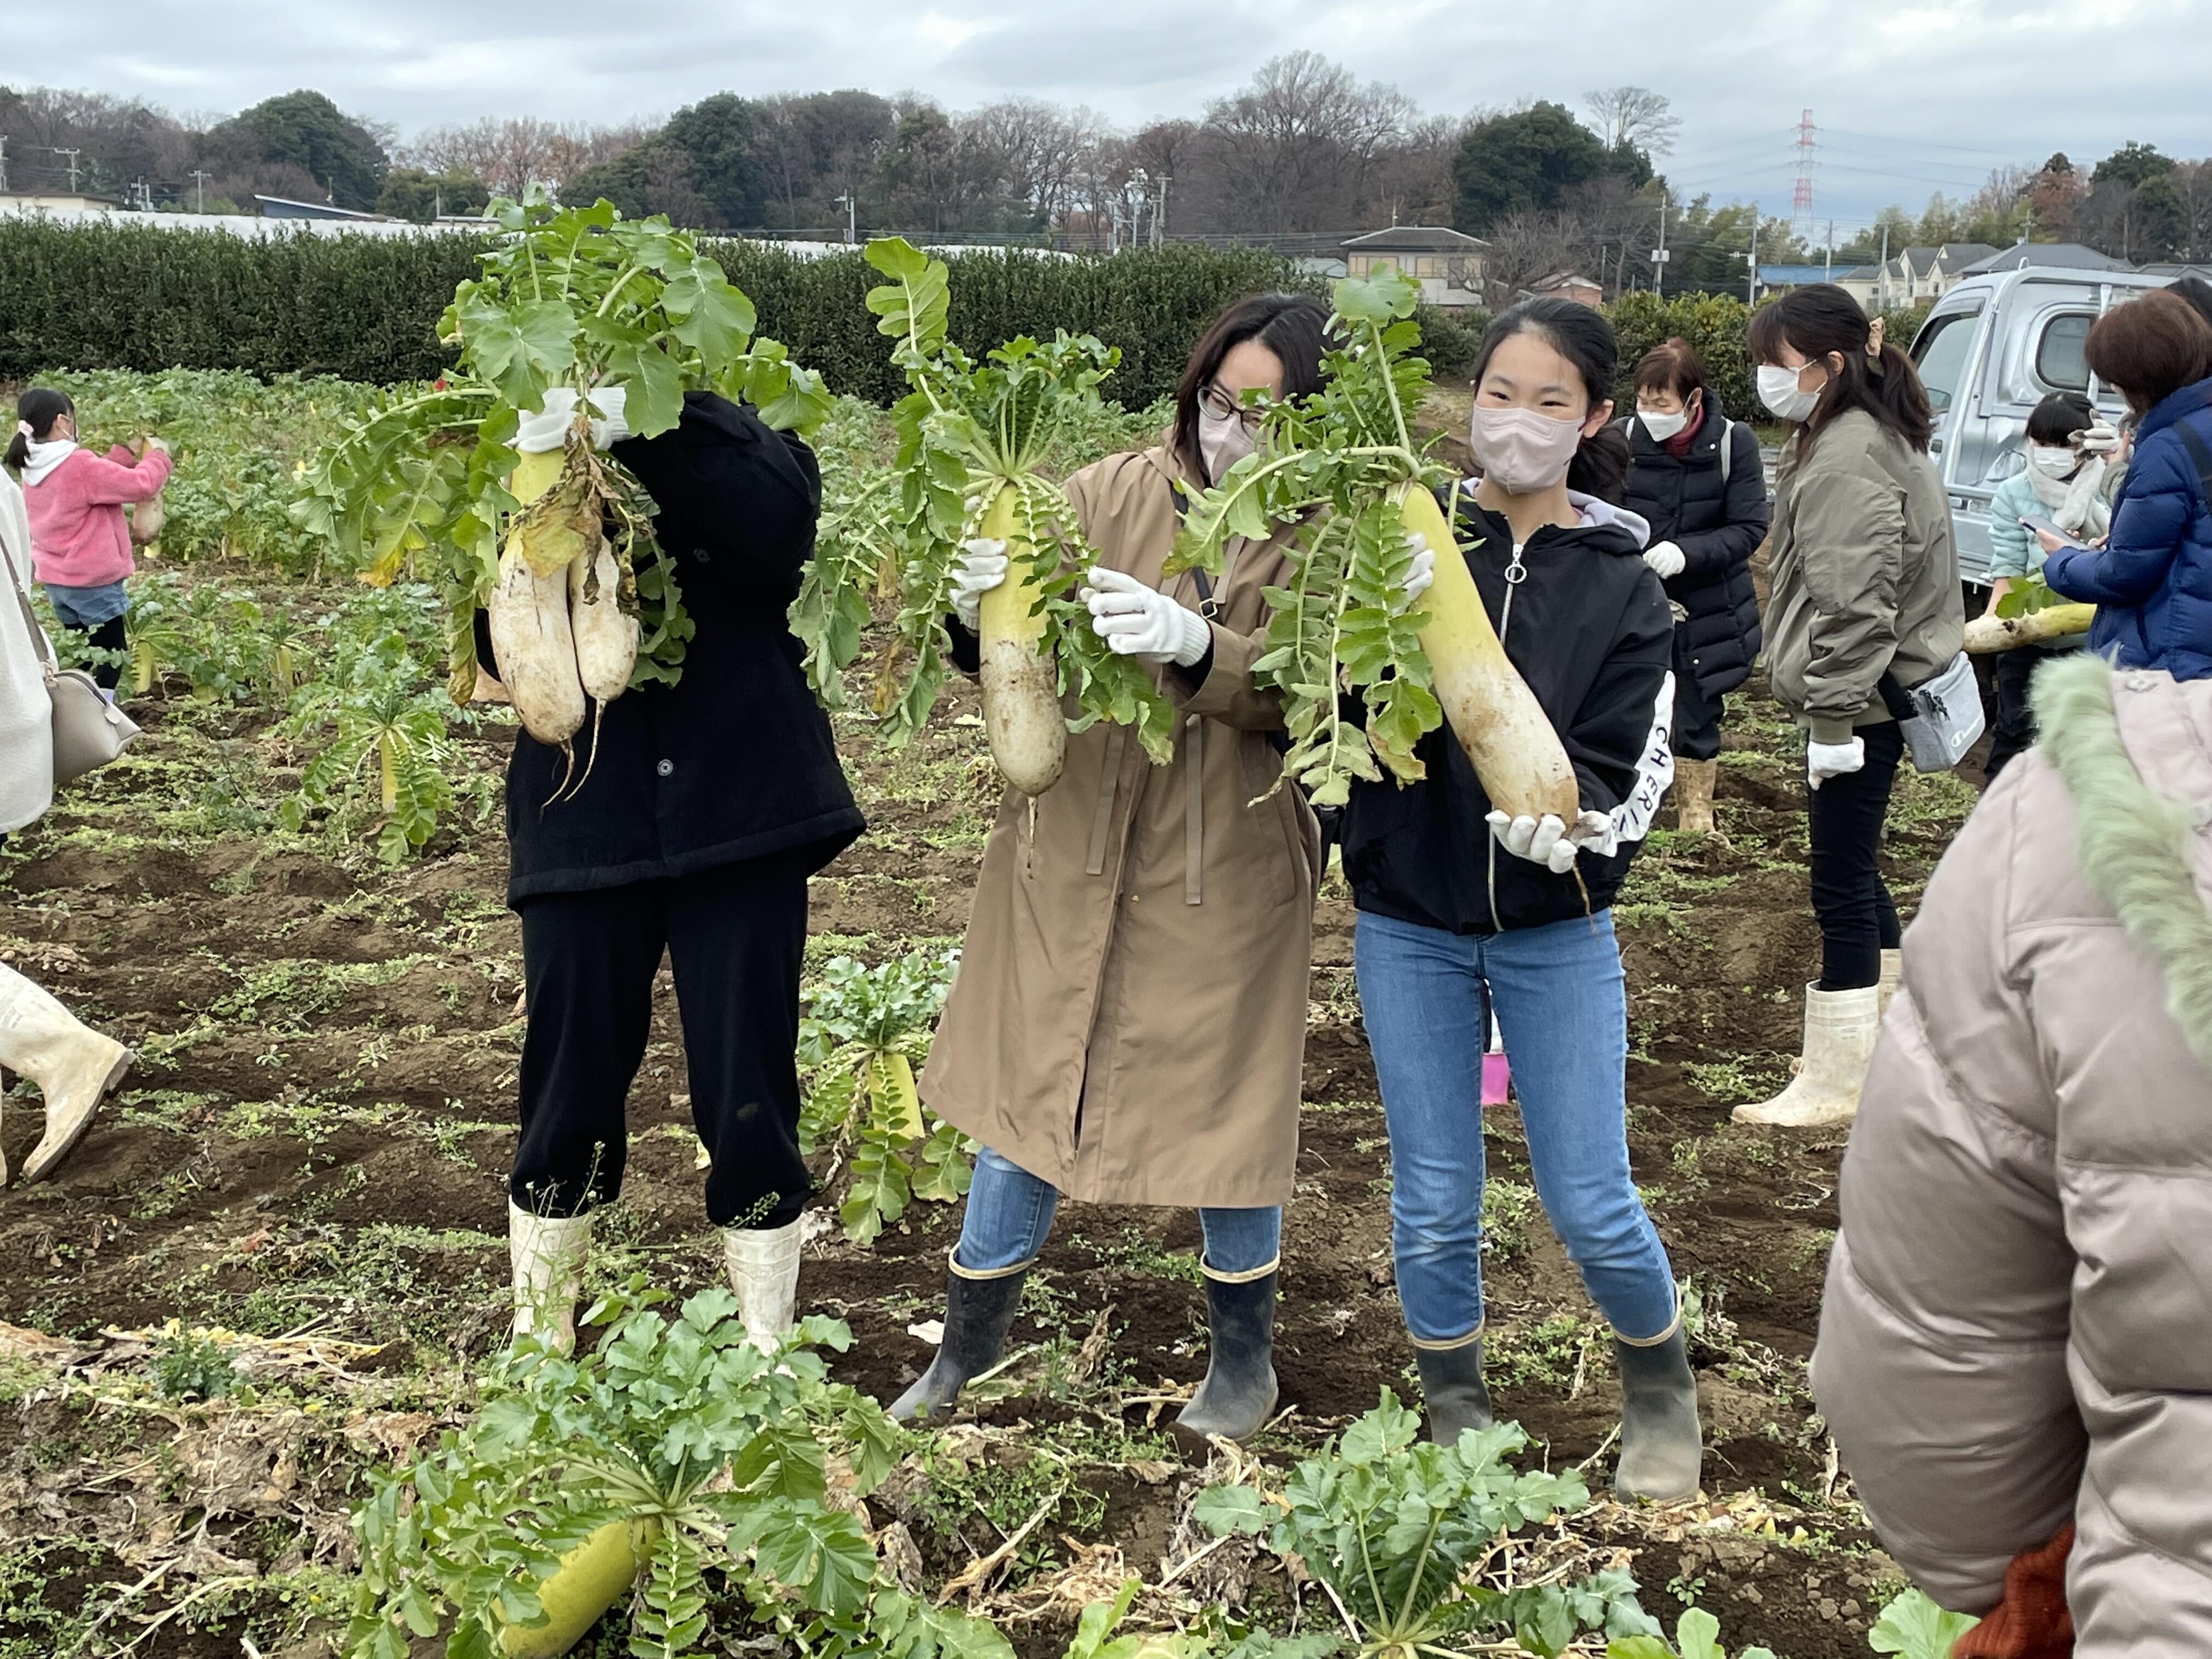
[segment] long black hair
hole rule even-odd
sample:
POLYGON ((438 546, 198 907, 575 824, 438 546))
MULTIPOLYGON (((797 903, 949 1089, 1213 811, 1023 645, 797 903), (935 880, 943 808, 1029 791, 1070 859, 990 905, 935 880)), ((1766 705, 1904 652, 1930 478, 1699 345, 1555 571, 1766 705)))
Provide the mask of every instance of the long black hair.
POLYGON ((31 428, 29 439, 19 429, 14 432, 4 453, 5 465, 20 472, 28 462, 27 444, 32 439, 43 442, 50 439, 54 422, 64 415, 75 417, 73 401, 64 392, 46 388, 31 388, 21 393, 17 401, 16 421, 31 428))
POLYGON ((1249 296, 1231 304, 1218 316, 1192 352, 1177 387, 1170 447, 1189 475, 1203 479, 1206 471, 1198 443, 1200 393, 1212 380, 1228 353, 1239 344, 1255 340, 1273 352, 1282 364, 1284 399, 1303 397, 1319 389, 1329 313, 1324 305, 1312 295, 1276 293, 1249 296))
MULTIPOLYGON (((1609 322, 1596 309, 1565 298, 1546 297, 1524 301, 1496 317, 1485 335, 1473 369, 1472 384, 1478 388, 1497 349, 1507 340, 1525 331, 1537 334, 1573 367, 1583 381, 1591 411, 1612 400, 1619 365, 1619 341, 1609 322)), ((1577 451, 1565 482, 1570 489, 1620 505, 1632 453, 1628 438, 1608 422, 1595 434, 1584 438, 1577 451)))
POLYGON ((1926 452, 1934 431, 1934 416, 1916 368, 1903 350, 1886 340, 1877 357, 1869 354, 1871 324, 1860 303, 1840 286, 1821 283, 1796 289, 1752 313, 1746 343, 1755 362, 1778 365, 1784 344, 1809 359, 1823 361, 1830 376, 1804 426, 1808 447, 1826 425, 1849 410, 1861 409, 1917 452, 1926 452), (1825 363, 1831 355, 1841 357, 1841 370, 1825 363))

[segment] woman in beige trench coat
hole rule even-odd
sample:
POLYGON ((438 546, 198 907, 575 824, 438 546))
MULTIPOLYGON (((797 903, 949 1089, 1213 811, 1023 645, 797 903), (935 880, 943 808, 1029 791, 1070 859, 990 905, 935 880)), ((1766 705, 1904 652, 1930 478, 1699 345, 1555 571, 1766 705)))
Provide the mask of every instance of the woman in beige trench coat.
MULTIPOLYGON (((1179 1420, 1187 1431, 1243 1437, 1270 1416, 1278 1393, 1271 1358, 1281 1205, 1292 1190, 1314 894, 1324 857, 1315 816, 1295 787, 1279 787, 1280 705, 1253 684, 1267 622, 1263 587, 1285 580, 1285 558, 1277 544, 1232 543, 1221 577, 1161 579, 1179 520, 1178 480, 1197 489, 1252 451, 1260 399, 1302 395, 1318 386, 1327 311, 1307 296, 1267 295, 1232 305, 1200 342, 1180 382, 1174 428, 1159 447, 1109 457, 1074 475, 1066 487, 1085 535, 1102 556, 1087 597, 1097 631, 1119 652, 1153 664, 1178 716, 1174 760, 1155 767, 1127 729, 1102 724, 1071 736, 1061 779, 1034 803, 1010 788, 988 842, 960 968, 920 1089, 933 1109, 983 1145, 949 1275, 944 1335, 934 1363, 892 1408, 902 1419, 946 1409, 965 1382, 998 1363, 1027 1273, 1042 1248, 1058 1200, 1199 1207, 1212 1347, 1208 1374, 1179 1420)), ((976 599, 1004 577, 1002 546, 970 543, 956 606, 972 624, 976 599)))

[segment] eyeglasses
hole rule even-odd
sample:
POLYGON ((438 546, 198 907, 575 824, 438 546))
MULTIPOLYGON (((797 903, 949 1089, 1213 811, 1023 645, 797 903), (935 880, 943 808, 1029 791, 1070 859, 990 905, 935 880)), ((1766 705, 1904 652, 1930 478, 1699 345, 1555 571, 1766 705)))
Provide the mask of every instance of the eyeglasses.
POLYGON ((1268 410, 1265 400, 1249 405, 1240 402, 1239 398, 1210 381, 1200 390, 1198 396, 1202 410, 1218 419, 1237 419, 1249 433, 1258 431, 1264 421, 1268 410))

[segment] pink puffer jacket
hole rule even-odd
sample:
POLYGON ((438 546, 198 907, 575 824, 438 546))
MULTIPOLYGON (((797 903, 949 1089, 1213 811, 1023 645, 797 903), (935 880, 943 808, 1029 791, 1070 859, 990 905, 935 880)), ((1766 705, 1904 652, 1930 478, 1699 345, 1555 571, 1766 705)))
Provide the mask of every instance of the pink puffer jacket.
POLYGON ((1849 1144, 1813 1381, 1820 1407, 1885 1546, 1943 1606, 1981 1613, 2000 1599, 2008 1559, 2078 1523, 2067 1580, 2081 1659, 2201 1659, 2212 1653, 2212 679, 2178 684, 2161 672, 2112 671, 2087 653, 2043 668, 2036 692, 2042 745, 2007 770, 1942 860, 1905 944, 1904 987, 1889 1008, 1849 1144))
POLYGON ((171 473, 171 456, 161 448, 150 448, 135 464, 130 449, 117 445, 104 459, 82 448, 69 455, 40 483, 24 486, 39 580, 74 587, 96 586, 122 580, 134 573, 129 530, 121 505, 148 501, 159 492, 171 473))

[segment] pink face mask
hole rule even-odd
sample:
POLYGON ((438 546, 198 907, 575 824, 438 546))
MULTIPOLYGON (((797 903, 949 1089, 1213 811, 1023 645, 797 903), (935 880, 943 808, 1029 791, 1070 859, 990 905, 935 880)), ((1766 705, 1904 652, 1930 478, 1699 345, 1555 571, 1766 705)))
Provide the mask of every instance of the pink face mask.
POLYGON ((1526 409, 1478 406, 1473 410, 1468 445, 1483 477, 1512 495, 1523 495, 1551 488, 1563 481, 1583 437, 1580 421, 1558 419, 1526 409))

